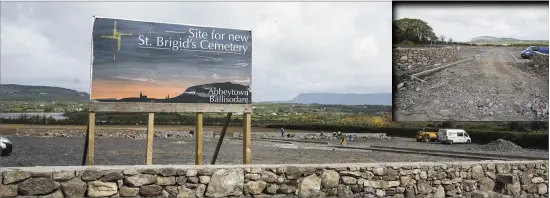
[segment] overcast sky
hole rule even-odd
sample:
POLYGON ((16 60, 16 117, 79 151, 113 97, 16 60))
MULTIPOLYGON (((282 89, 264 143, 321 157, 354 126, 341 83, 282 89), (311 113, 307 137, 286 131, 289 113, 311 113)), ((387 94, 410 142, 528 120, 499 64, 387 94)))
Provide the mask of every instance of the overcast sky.
POLYGON ((89 92, 90 74, 90 50, 93 16, 121 18, 149 21, 155 21, 252 30, 253 40, 253 101, 289 100, 299 93, 314 92, 352 93, 391 93, 391 27, 392 13, 391 2, 335 3, 213 3, 170 3, 80 2, 1 2, 1 83, 57 86, 89 92))
POLYGON ((483 36, 506 37, 528 40, 548 40, 549 36, 549 11, 548 2, 542 2, 537 4, 527 3, 523 5, 519 3, 504 6, 483 4, 464 5, 464 3, 458 4, 446 4, 440 5, 428 4, 424 4, 412 6, 409 4, 401 4, 394 10, 396 18, 418 18, 428 23, 433 29, 437 36, 443 35, 447 38, 451 37, 456 41, 470 41, 473 37, 483 36))

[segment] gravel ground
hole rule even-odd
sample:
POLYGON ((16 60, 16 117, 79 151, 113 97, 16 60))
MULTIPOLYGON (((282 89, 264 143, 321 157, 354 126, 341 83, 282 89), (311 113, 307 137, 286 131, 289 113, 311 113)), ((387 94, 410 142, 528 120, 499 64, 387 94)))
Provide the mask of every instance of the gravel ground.
MULTIPOLYGON (((289 144, 274 143, 262 141, 252 141, 252 163, 257 164, 324 163, 356 163, 379 162, 402 162, 425 161, 460 161, 469 159, 452 158, 423 155, 402 154, 382 152, 375 152, 352 150, 332 150, 317 144, 307 144, 303 143, 289 144)), ((15 145, 14 152, 9 156, 0 157, 0 166, 8 167, 29 166, 57 166, 80 165, 83 151, 84 137, 8 137, 15 145)), ((96 138, 95 165, 132 165, 145 164, 145 140, 125 138, 96 138)), ((157 138, 154 143, 153 164, 194 164, 194 139, 177 140, 173 139, 157 138)), ((242 141, 230 139, 226 139, 218 156, 217 164, 242 164, 242 141)), ((203 152, 205 161, 209 163, 216 147, 217 140, 205 139, 203 152)))
POLYGON ((513 142, 501 139, 497 139, 496 141, 493 141, 487 144, 480 147, 480 150, 487 151, 506 151, 511 152, 516 151, 523 148, 520 147, 522 146, 517 145, 514 143, 513 142))
POLYGON ((516 61, 509 52, 518 51, 512 48, 494 48, 487 48, 487 53, 475 61, 470 61, 446 69, 424 78, 426 82, 414 81, 405 82, 405 86, 396 93, 395 102, 395 115, 397 121, 443 121, 447 120, 468 121, 548 121, 548 78, 542 78, 534 73, 519 69, 517 65, 524 60, 516 61))
POLYGON ((480 54, 488 50, 484 47, 472 46, 460 46, 460 50, 458 51, 458 55, 459 59, 462 59, 469 58, 476 55, 480 54))
POLYGON ((426 143, 422 142, 416 142, 416 140, 411 138, 399 138, 393 137, 387 140, 381 141, 369 141, 353 142, 349 145, 370 145, 387 146, 408 148, 423 149, 431 149, 441 151, 473 152, 479 152, 495 154, 502 154, 523 156, 540 157, 548 157, 549 155, 548 150, 532 149, 525 149, 513 144, 519 148, 511 149, 509 148, 514 146, 507 145, 513 143, 506 141, 502 145, 500 142, 495 145, 495 143, 491 143, 483 145, 477 144, 458 144, 448 145, 435 142, 426 143))

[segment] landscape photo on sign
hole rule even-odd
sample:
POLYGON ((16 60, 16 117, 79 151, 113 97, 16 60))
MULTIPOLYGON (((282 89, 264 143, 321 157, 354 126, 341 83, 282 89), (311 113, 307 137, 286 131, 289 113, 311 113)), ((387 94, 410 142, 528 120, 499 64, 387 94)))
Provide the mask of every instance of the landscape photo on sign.
POLYGON ((145 102, 168 103, 211 103, 234 104, 251 104, 251 66, 252 40, 251 31, 209 27, 204 27, 103 18, 95 18, 93 28, 93 60, 92 65, 91 96, 93 101, 104 102, 145 102))

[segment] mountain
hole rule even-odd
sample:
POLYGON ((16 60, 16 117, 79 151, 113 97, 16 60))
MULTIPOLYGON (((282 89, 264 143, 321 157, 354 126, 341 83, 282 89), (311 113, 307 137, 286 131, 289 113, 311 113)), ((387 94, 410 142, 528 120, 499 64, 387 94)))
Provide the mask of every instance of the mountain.
POLYGON ((510 38, 501 38, 489 36, 482 36, 478 37, 472 38, 470 42, 473 43, 487 43, 504 42, 517 41, 521 41, 520 39, 510 38))
POLYGON ((489 36, 482 36, 480 37, 476 37, 471 39, 470 43, 479 44, 520 44, 539 45, 546 45, 548 44, 548 40, 524 40, 513 38, 501 38, 489 36))
POLYGON ((164 102, 191 103, 219 103, 246 104, 251 104, 251 94, 250 87, 245 85, 230 83, 232 82, 226 82, 224 83, 215 83, 199 85, 193 86, 186 89, 184 93, 178 96, 164 100, 164 102))
POLYGON ((291 100, 280 102, 283 103, 289 103, 310 104, 314 103, 321 104, 331 104, 354 105, 392 105, 392 93, 364 94, 349 94, 327 93, 302 93, 297 96, 291 100))
POLYGON ((60 101, 88 101, 90 97, 88 93, 78 91, 65 88, 46 86, 33 86, 29 85, 7 84, 0 84, 0 100, 5 101, 36 101, 34 100, 47 101, 51 100, 60 101))
MULTIPOLYGON (((41 100, 70 101, 88 101, 90 97, 88 93, 58 87, 42 86, 37 86, 10 84, 0 84, 0 100, 5 101, 22 101, 41 100)), ((303 93, 288 101, 277 101, 277 103, 291 103, 310 104, 314 103, 321 104, 363 105, 392 105, 392 93, 366 94, 348 94, 326 93, 303 93)), ((249 87, 230 83, 214 83, 212 84, 200 85, 188 88, 184 94, 168 99, 161 99, 143 98, 139 97, 133 98, 122 99, 122 101, 131 101, 135 102, 145 100, 144 102, 149 102, 154 99, 157 102, 207 102, 207 93, 210 88, 226 90, 235 90, 243 93, 247 91, 249 93, 245 96, 239 96, 239 98, 246 98, 249 102, 251 98, 251 92, 249 92, 249 87)), ((104 101, 118 101, 115 99, 104 99, 104 101)), ((243 101, 241 103, 249 103, 243 101)))

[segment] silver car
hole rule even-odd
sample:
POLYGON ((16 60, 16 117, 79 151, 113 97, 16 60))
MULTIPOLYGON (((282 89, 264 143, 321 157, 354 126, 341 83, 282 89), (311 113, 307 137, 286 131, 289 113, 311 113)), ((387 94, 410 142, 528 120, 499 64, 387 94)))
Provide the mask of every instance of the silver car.
POLYGON ((0 152, 1 156, 6 156, 10 154, 11 153, 13 149, 13 145, 7 138, 1 137, 0 138, 0 152))

